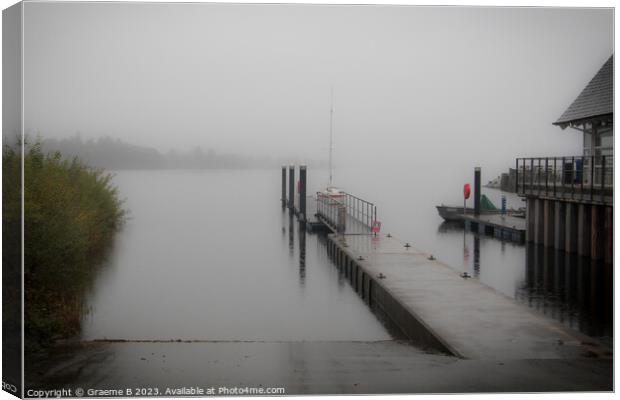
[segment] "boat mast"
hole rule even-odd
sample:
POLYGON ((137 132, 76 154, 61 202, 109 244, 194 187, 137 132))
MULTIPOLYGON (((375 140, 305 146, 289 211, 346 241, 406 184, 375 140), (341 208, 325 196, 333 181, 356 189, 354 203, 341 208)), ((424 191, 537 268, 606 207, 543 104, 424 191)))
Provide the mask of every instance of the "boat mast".
POLYGON ((330 114, 330 132, 329 155, 329 186, 331 187, 333 183, 333 115, 334 111, 333 102, 333 85, 330 89, 331 91, 330 114))

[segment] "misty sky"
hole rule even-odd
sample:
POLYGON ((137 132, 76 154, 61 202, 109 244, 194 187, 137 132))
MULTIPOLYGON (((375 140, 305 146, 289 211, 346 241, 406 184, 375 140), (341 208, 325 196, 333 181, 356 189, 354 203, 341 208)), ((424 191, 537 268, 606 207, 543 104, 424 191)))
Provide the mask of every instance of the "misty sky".
POLYGON ((51 137, 71 136, 78 132, 85 138, 107 135, 163 150, 200 146, 225 152, 321 159, 328 158, 330 85, 334 85, 336 158, 338 162, 415 158, 422 164, 448 156, 464 160, 478 160, 495 168, 513 166, 515 156, 580 154, 581 136, 575 131, 551 126, 613 52, 613 15, 611 9, 453 8, 449 7, 188 4, 79 4, 27 3, 25 9, 25 131, 51 137))

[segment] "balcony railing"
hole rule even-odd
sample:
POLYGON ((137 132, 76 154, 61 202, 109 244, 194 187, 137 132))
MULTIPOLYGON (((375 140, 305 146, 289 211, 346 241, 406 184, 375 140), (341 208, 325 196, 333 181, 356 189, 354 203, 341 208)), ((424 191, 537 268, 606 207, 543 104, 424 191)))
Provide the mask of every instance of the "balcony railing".
POLYGON ((566 200, 573 200, 582 202, 610 204, 613 202, 613 156, 572 156, 568 157, 524 158, 516 158, 516 194, 527 196, 538 196, 566 200))

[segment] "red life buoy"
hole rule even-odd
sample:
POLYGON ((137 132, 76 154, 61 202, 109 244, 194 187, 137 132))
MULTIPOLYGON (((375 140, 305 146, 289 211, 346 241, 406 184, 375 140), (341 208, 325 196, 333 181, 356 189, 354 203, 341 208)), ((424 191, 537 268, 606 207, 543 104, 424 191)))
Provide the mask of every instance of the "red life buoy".
POLYGON ((377 220, 374 220, 372 224, 372 232, 375 233, 379 233, 381 228, 381 222, 377 220))
POLYGON ((464 198, 467 199, 470 197, 471 192, 471 188, 469 183, 466 183, 464 186, 463 190, 464 198))

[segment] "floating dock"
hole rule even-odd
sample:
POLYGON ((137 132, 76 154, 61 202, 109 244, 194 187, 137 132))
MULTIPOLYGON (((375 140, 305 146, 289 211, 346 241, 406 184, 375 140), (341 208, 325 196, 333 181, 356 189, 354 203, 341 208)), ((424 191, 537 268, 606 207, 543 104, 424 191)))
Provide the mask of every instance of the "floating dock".
POLYGON ((612 351, 591 338, 537 314, 476 280, 464 278, 445 264, 395 238, 384 235, 329 234, 328 253, 355 289, 370 307, 397 327, 415 343, 459 357, 469 359, 561 359, 603 357, 612 357, 612 351))
POLYGON ((458 217, 464 222, 466 229, 476 232, 480 234, 490 235, 503 240, 510 240, 519 243, 525 243, 526 222, 525 219, 508 215, 496 214, 491 214, 487 215, 483 214, 477 216, 473 214, 459 214, 458 217))

